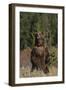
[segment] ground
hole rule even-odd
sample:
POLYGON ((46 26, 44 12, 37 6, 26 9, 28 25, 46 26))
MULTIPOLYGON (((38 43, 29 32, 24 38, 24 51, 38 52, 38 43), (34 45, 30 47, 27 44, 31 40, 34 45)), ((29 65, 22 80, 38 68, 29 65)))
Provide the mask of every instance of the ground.
POLYGON ((20 69, 20 77, 36 77, 49 76, 56 76, 57 74, 57 68, 53 66, 49 68, 49 73, 45 74, 43 71, 37 70, 35 69, 32 73, 31 70, 29 67, 24 67, 26 68, 22 67, 20 69))

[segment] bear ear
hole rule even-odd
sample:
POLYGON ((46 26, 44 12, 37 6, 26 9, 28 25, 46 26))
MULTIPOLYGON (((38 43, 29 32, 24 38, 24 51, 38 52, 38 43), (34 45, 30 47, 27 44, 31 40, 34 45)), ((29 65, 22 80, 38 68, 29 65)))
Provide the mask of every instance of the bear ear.
POLYGON ((41 32, 43 39, 44 37, 44 32, 41 32))
POLYGON ((40 32, 42 33, 43 36, 44 34, 44 32, 40 32))

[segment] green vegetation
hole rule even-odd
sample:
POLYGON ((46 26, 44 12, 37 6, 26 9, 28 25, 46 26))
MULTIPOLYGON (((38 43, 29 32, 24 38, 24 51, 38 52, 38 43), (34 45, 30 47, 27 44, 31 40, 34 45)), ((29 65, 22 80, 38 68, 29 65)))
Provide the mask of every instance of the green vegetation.
MULTIPOLYGON (((57 32, 58 28, 57 30, 58 26, 57 28, 58 22, 58 18, 57 14, 53 14, 41 13, 36 13, 24 12, 20 12, 20 50, 22 50, 28 48, 32 49, 33 46, 34 48, 35 40, 35 36, 34 36, 36 32, 40 32, 39 31, 44 33, 44 38, 45 46, 48 46, 49 48, 50 58, 49 56, 50 62, 48 63, 49 69, 50 71, 48 75, 57 75, 57 66, 58 62, 57 57, 57 47, 58 49, 57 44, 58 46, 57 38, 57 34, 58 30, 57 32)), ((34 71, 33 73, 30 72, 30 68, 27 68, 27 67, 23 69, 23 67, 21 67, 20 70, 20 77, 28 77, 32 76, 30 77, 35 76, 47 76, 41 71, 36 71, 38 72, 34 71)))
POLYGON ((55 46, 56 48, 57 44, 57 14, 52 14, 38 13, 23 12, 20 12, 20 49, 24 49, 28 47, 32 48, 34 45, 35 36, 34 38, 35 32, 41 31, 39 32, 44 32, 44 40, 46 45, 48 45, 48 47, 53 46, 55 46))
POLYGON ((58 61, 57 60, 57 56, 58 52, 57 54, 57 48, 53 47, 51 47, 49 51, 50 51, 50 55, 49 60, 50 58, 49 66, 53 66, 52 65, 56 67, 57 67, 58 61))

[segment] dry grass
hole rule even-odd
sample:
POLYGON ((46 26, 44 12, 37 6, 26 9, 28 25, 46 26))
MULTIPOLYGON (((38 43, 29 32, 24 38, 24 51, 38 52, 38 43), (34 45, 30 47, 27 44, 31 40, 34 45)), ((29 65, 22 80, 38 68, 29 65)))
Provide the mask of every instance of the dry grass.
POLYGON ((21 67, 20 70, 20 77, 38 77, 51 76, 56 76, 57 74, 57 68, 53 66, 49 68, 49 73, 45 74, 43 71, 37 70, 35 69, 32 73, 31 70, 29 67, 21 67))
MULTIPOLYGON (((37 77, 50 76, 56 76, 57 74, 57 67, 53 66, 55 65, 49 67, 49 73, 46 74, 42 71, 40 70, 36 71, 38 70, 33 70, 35 71, 31 72, 31 67, 32 66, 30 61, 31 53, 31 49, 29 48, 25 48, 27 49, 21 50, 20 55, 20 77, 37 77), (23 67, 22 68, 22 66, 23 66, 23 67)), ((54 52, 54 49, 53 50, 54 52)))

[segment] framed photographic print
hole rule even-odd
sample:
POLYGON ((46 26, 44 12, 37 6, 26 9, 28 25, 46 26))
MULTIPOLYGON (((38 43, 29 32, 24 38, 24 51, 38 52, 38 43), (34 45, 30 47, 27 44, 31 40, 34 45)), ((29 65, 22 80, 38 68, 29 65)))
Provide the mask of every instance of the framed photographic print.
POLYGON ((14 86, 18 86, 23 85, 21 86, 28 85, 34 85, 51 84, 64 83, 64 6, 55 6, 43 5, 19 4, 9 4, 9 85, 14 86))

